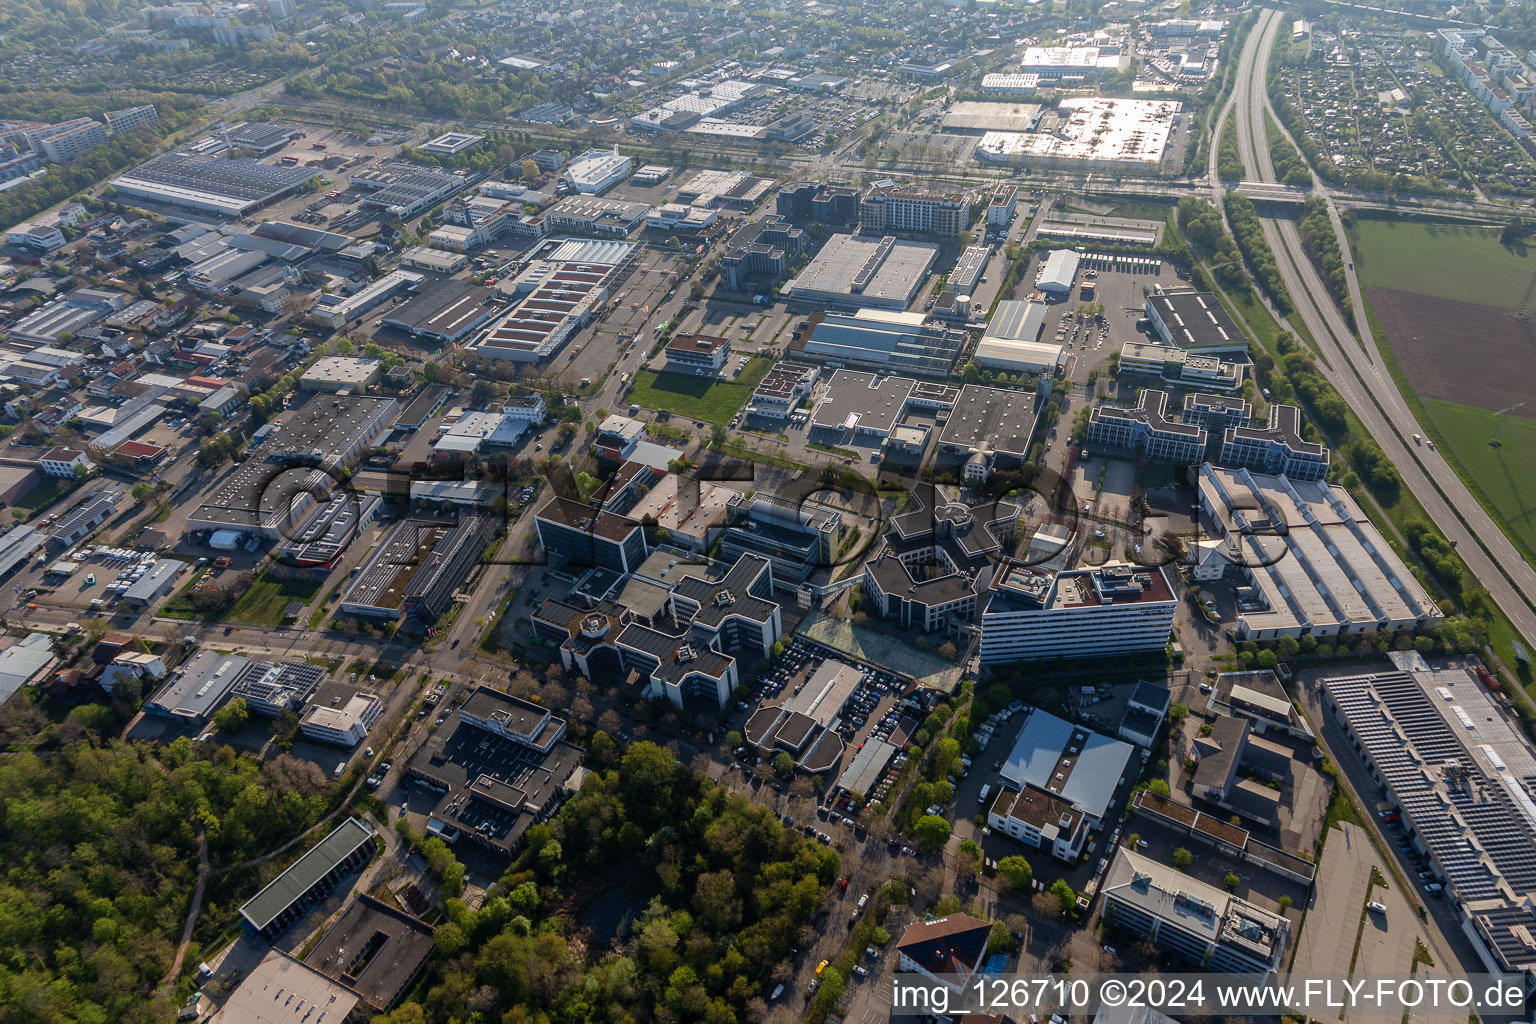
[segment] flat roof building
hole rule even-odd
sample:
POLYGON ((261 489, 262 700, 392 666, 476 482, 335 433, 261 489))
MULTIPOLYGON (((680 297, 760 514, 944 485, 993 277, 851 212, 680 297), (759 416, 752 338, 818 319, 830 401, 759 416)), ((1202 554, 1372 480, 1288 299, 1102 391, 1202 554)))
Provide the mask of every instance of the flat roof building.
POLYGON ((333 393, 343 391, 362 391, 377 380, 382 371, 383 364, 381 359, 345 356, 329 356, 318 360, 299 378, 300 389, 333 393))
POLYGON ((38 683, 59 662, 53 651, 53 637, 48 633, 34 632, 0 652, 0 705, 11 698, 21 687, 38 683))
POLYGON ((231 218, 245 217, 293 193, 318 173, 314 168, 272 166, 249 158, 233 159, 198 156, 178 151, 157 157, 112 180, 111 185, 125 197, 231 218))
POLYGON ((1521 973, 1528 978, 1536 971, 1536 949, 1524 938, 1536 929, 1536 813, 1532 812, 1531 780, 1536 777, 1536 755, 1507 712, 1468 666, 1428 662, 1412 651, 1391 653, 1392 669, 1369 672, 1335 670, 1318 678, 1324 706, 1350 740, 1368 773, 1399 811, 1406 834, 1427 859, 1435 882, 1441 883, 1488 969, 1521 973))
POLYGON ((552 555, 562 557, 572 565, 605 567, 620 572, 634 572, 649 551, 640 522, 627 517, 600 511, 567 498, 555 496, 538 509, 535 515, 535 523, 541 546, 552 555))
POLYGON ((1101 657, 1112 654, 1163 651, 1167 646, 1178 601, 1164 567, 1118 564, 1085 569, 1051 572, 1014 562, 1005 562, 994 572, 988 597, 982 612, 981 664, 985 667, 1010 661, 1049 658, 1101 657))
POLYGON ((904 311, 916 296, 937 257, 938 246, 932 243, 901 241, 890 235, 879 238, 838 233, 831 237, 798 277, 784 285, 782 292, 795 301, 830 304, 836 307, 872 307, 904 311))
POLYGON ((1061 101, 1058 110, 1040 115, 1035 131, 987 131, 974 150, 976 158, 985 163, 1080 169, 1156 171, 1161 165, 1176 123, 1182 114, 1182 104, 1176 101, 1096 97, 1075 97, 1061 101))
POLYGON ((600 194, 620 182, 627 176, 633 165, 632 158, 620 155, 616 147, 613 151, 592 149, 571 158, 564 168, 563 177, 575 191, 586 194, 600 194))
POLYGON ((272 939, 305 914, 309 906, 327 896, 341 879, 369 860, 377 850, 376 832, 361 819, 354 817, 345 820, 240 908, 240 915, 249 930, 267 939, 272 939))
POLYGON ((481 135, 461 132, 447 132, 423 144, 421 149, 434 155, 454 157, 469 151, 485 141, 485 136, 481 135))
POLYGON ((360 1003, 359 996, 344 985, 309 967, 278 949, 270 949, 242 980, 211 1019, 209 1024, 312 1024, 322 1014, 330 1021, 346 1021, 360 1003))
POLYGON ((307 314, 310 320, 334 328, 339 328, 363 316, 392 297, 413 290, 426 279, 420 273, 404 270, 393 270, 350 295, 322 294, 307 314))
POLYGON ((546 240, 513 282, 503 282, 502 291, 517 297, 519 301, 470 346, 480 356, 522 362, 543 362, 556 354, 589 321, 595 309, 608 300, 611 290, 626 280, 639 251, 636 242, 563 238, 546 240))
POLYGON ((510 856, 520 848, 529 827, 551 818, 567 795, 580 787, 582 751, 564 740, 566 722, 539 705, 481 685, 472 691, 459 710, 456 725, 433 731, 409 759, 406 770, 413 783, 442 795, 428 815, 427 831, 451 843, 466 839, 500 856, 510 856))
POLYGON ((473 285, 465 281, 450 280, 428 284, 410 299, 398 306, 383 318, 383 325, 404 331, 412 336, 443 344, 458 343, 489 321, 496 308, 490 303, 497 294, 492 288, 473 285))
POLYGON ((747 408, 748 414, 775 419, 786 419, 800 402, 809 397, 819 372, 817 366, 786 361, 781 361, 773 366, 759 383, 747 408))
POLYGON ((1125 847, 1119 848, 1101 887, 1107 907, 1113 907, 1115 925, 1141 937, 1182 960, 1213 972, 1271 974, 1280 969, 1289 933, 1287 919, 1125 847))
POLYGON ((358 994, 372 1011, 383 1014, 396 1005, 424 971, 436 948, 432 926, 366 893, 360 893, 320 939, 303 964, 358 994))
POLYGON ((979 452, 1000 468, 1017 468, 1027 460, 1030 442, 1035 432, 1041 399, 1032 391, 1020 391, 965 384, 950 411, 938 444, 939 454, 963 460, 979 452))
POLYGON ((743 728, 746 740, 766 754, 788 753, 800 769, 814 774, 832 769, 840 763, 845 744, 834 728, 854 691, 863 680, 863 673, 853 666, 834 660, 827 660, 821 664, 799 691, 777 705, 763 705, 752 714, 743 728))
POLYGON ((1166 344, 1192 352, 1246 354, 1248 341, 1213 294, 1191 290, 1176 292, 1155 292, 1147 296, 1145 304, 1146 313, 1157 335, 1166 344))
POLYGON ((965 193, 937 193, 897 186, 874 189, 859 202, 859 230, 865 234, 886 235, 930 235, 947 239, 955 237, 967 224, 970 202, 965 193))
POLYGON ((948 375, 967 340, 964 332, 948 329, 941 325, 927 323, 924 313, 865 308, 849 314, 826 313, 814 325, 804 343, 804 354, 838 364, 871 367, 887 371, 919 374, 941 378, 948 375))
POLYGON ((550 231, 624 238, 635 231, 645 220, 651 206, 645 203, 583 194, 567 196, 544 213, 550 231))
POLYGON ((1283 476, 1257 475, 1246 469, 1223 469, 1206 464, 1199 468, 1198 493, 1203 525, 1217 542, 1216 551, 1248 581, 1248 593, 1239 590, 1235 633, 1241 639, 1265 640, 1281 636, 1337 636, 1384 629, 1431 627, 1443 617, 1437 605, 1345 489, 1319 481, 1292 481, 1283 476))

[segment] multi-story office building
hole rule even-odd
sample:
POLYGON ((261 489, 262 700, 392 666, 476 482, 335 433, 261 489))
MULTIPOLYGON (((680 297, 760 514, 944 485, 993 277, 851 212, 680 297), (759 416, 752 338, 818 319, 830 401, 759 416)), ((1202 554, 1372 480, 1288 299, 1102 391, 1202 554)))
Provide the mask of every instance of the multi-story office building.
POLYGON ((1206 430, 1202 427, 1169 419, 1166 414, 1168 394, 1160 390, 1148 389, 1141 393, 1139 406, 1133 408, 1099 405, 1092 410, 1086 440, 1091 444, 1132 450, 1154 461, 1163 461, 1192 465, 1203 461, 1208 438, 1206 430))
POLYGON ((738 230, 732 237, 719 265, 723 286, 729 290, 745 291, 753 284, 768 287, 782 280, 792 263, 806 248, 807 236, 802 229, 794 227, 782 215, 774 215, 754 222, 738 230))
POLYGON ((965 333, 927 322, 923 313, 872 309, 862 309, 850 314, 827 313, 813 327, 804 347, 805 354, 838 364, 943 377, 949 373, 967 339, 965 333))
POLYGON ((667 372, 715 375, 721 371, 730 355, 731 345, 727 338, 695 334, 680 334, 672 337, 664 348, 667 372))
POLYGON ((1102 887, 1106 908, 1113 908, 1115 926, 1137 935, 1186 962, 1216 973, 1273 973, 1280 968, 1290 926, 1286 919, 1125 847, 1118 850, 1102 887))
POLYGON ((1177 600, 1164 567, 1123 564, 1053 573, 1013 562, 1004 562, 995 571, 981 616, 982 634, 979 657, 983 666, 1030 659, 1092 657, 1164 650, 1170 636, 1177 600))
POLYGON ((383 712, 383 706, 376 694, 359 691, 339 705, 312 704, 300 719, 299 730, 305 737, 319 742, 350 748, 362 742, 367 736, 369 728, 383 712))
POLYGON ((903 628, 927 632, 975 620, 978 595, 985 595, 994 568, 993 559, 1012 543, 1020 511, 1019 506, 1005 502, 975 507, 943 502, 937 491, 926 485, 915 491, 901 515, 894 517, 879 554, 864 564, 864 585, 868 598, 880 616, 900 623, 903 628))
POLYGON ((1003 184, 993 193, 988 203, 986 223, 989 230, 1006 230, 1012 221, 1017 205, 1017 186, 1010 184, 1003 184))
POLYGON ((1246 424, 1252 413, 1251 404, 1239 397, 1198 392, 1185 395, 1181 418, 1184 423, 1198 425, 1210 431, 1223 431, 1227 428, 1246 424))
POLYGON ((551 556, 560 556, 573 566, 598 566, 621 572, 634 572, 648 553, 643 528, 639 522, 611 513, 600 511, 576 501, 556 496, 538 509, 535 521, 541 545, 551 556))
POLYGON ((760 555, 771 561, 773 580, 782 586, 796 586, 817 569, 831 566, 842 532, 841 510, 808 499, 799 501, 760 492, 749 498, 743 495, 732 498, 727 505, 726 526, 720 538, 721 558, 736 559, 748 554, 760 555))
POLYGON ((962 193, 929 193, 897 187, 873 191, 861 200, 859 206, 859 228, 861 233, 876 234, 955 236, 967 226, 969 199, 962 193))
POLYGON ((1248 468, 1264 473, 1285 476, 1294 481, 1316 481, 1326 478, 1332 453, 1323 445, 1305 440, 1301 435, 1302 415, 1297 406, 1275 405, 1270 408, 1267 424, 1262 427, 1231 426, 1225 431, 1220 459, 1223 465, 1248 468))

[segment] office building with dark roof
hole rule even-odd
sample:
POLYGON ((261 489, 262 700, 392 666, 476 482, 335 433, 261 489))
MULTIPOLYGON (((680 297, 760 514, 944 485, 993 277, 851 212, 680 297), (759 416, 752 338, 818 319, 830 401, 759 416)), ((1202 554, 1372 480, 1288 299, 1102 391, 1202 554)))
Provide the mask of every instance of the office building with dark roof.
POLYGON ((1182 422, 1203 427, 1210 431, 1224 431, 1227 427, 1245 425, 1253 414, 1251 404, 1241 397, 1200 392, 1185 394, 1181 418, 1182 422))
POLYGON ((464 839, 507 857, 519 850, 529 827, 547 820, 580 784, 582 750, 564 741, 566 723, 541 706, 481 685, 475 689, 457 712, 459 722, 433 731, 407 762, 406 771, 413 784, 440 795, 428 818, 427 831, 453 844, 464 839))
POLYGON ((361 568, 340 602, 341 613, 369 618, 396 620, 411 617, 430 625, 449 608, 458 589, 464 585, 497 530, 493 518, 473 512, 446 517, 409 517, 396 523, 361 568))
POLYGON ((1090 417, 1086 439, 1089 444, 1127 450, 1150 460, 1192 465, 1203 461, 1208 440, 1207 431, 1202 427, 1173 420, 1167 414, 1168 393, 1160 390, 1146 389, 1141 392, 1138 406, 1130 408, 1100 404, 1094 407, 1090 417))
POLYGON ((948 462, 960 461, 964 467, 963 476, 969 483, 981 482, 994 470, 1017 469, 1027 461, 1031 439, 1035 433, 1041 401, 1035 392, 993 388, 977 385, 964 385, 948 414, 938 444, 938 454, 948 462))
POLYGON ((371 859, 377 848, 376 832, 361 819, 353 817, 345 820, 288 868, 240 907, 240 914, 245 928, 269 940, 275 938, 306 913, 310 907, 323 901, 343 878, 371 859))
POLYGON ((738 229, 731 237, 719 263, 722 285, 729 290, 742 291, 754 286, 768 288, 782 280, 791 265, 808 246, 808 236, 804 230, 795 227, 782 217, 775 215, 762 218, 738 229))
POLYGON ((926 632, 947 628, 957 631, 976 618, 978 602, 988 589, 997 557, 1010 550, 1021 508, 1005 501, 973 507, 944 501, 935 489, 925 484, 914 492, 901 514, 894 516, 877 555, 864 564, 865 593, 881 617, 897 622, 904 628, 926 632))
POLYGON ((1308 441, 1302 436, 1302 414, 1298 407, 1286 405, 1274 405, 1270 407, 1267 423, 1262 427, 1233 426, 1226 429, 1219 460, 1224 466, 1249 468, 1261 473, 1285 476, 1295 481, 1316 481, 1326 478, 1331 459, 1331 452, 1321 444, 1308 441))
POLYGON ((621 572, 634 572, 649 551, 641 524, 624 516, 602 511, 568 498, 554 496, 535 512, 535 523, 541 545, 549 555, 577 567, 601 566, 621 572))
POLYGON ((385 1013, 393 1007, 422 975, 435 950, 434 928, 417 918, 365 893, 360 893, 328 929, 304 961, 305 965, 358 994, 373 1013, 385 1013))

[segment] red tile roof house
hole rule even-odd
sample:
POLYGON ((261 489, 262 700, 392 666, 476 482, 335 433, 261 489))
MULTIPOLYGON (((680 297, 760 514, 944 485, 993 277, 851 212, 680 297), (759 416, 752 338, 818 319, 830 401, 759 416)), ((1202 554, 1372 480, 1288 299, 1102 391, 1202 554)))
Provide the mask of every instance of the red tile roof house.
POLYGON ((897 948, 899 970, 919 973, 936 983, 943 984, 957 992, 962 992, 973 974, 981 965, 986 955, 992 924, 964 914, 953 914, 946 917, 917 923, 908 927, 897 948))

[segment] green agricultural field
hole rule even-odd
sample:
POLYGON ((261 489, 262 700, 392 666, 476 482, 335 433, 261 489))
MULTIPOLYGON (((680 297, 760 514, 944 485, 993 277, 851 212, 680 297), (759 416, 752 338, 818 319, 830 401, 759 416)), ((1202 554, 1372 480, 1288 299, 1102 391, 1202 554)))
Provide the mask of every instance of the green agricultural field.
POLYGON ((1528 554, 1536 551, 1536 504, 1533 499, 1532 481, 1536 481, 1536 420, 1517 415, 1499 416, 1484 410, 1436 399, 1425 399, 1423 403, 1429 415, 1429 426, 1442 452, 1456 464, 1461 475, 1501 513, 1517 544, 1528 554), (1497 437, 1501 443, 1496 447, 1487 442, 1497 437))
POLYGON ((729 380, 647 370, 638 372, 626 400, 645 408, 668 411, 674 415, 721 426, 727 425, 736 412, 746 404, 756 386, 771 367, 773 361, 765 357, 756 357, 748 364, 737 378, 729 380))
POLYGON ((1528 307, 1536 287, 1536 249, 1503 246, 1495 230, 1419 222, 1360 219, 1354 224, 1352 240, 1361 286, 1392 289, 1512 310, 1528 307))

